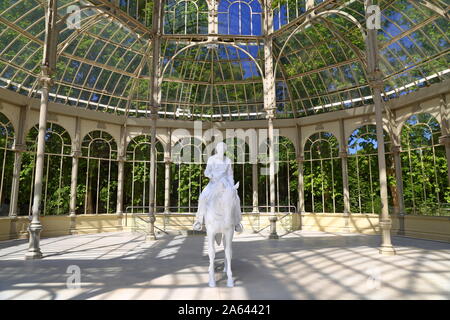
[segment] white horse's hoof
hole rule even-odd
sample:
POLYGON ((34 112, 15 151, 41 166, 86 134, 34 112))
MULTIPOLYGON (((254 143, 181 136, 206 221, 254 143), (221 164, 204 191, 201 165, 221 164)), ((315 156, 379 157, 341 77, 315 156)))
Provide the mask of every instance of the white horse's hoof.
POLYGON ((209 287, 216 287, 216 285, 215 281, 210 281, 209 283, 209 287))
POLYGON ((227 287, 234 287, 234 281, 232 279, 228 279, 227 282, 227 287))
POLYGON ((196 221, 193 225, 193 230, 196 231, 201 231, 202 229, 202 224, 198 221, 196 221))

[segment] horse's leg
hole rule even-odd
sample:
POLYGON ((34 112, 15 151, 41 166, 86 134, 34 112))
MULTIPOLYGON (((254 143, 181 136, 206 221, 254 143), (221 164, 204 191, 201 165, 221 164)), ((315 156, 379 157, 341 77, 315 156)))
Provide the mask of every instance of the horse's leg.
MULTIPOLYGON (((224 267, 223 272, 225 273, 227 269, 227 258, 225 254, 224 261, 224 267)), ((226 235, 224 235, 223 238, 224 251, 225 253, 225 249, 227 246, 226 235)))
POLYGON ((209 285, 210 287, 214 287, 216 286, 215 277, 214 266, 215 252, 214 237, 214 233, 212 232, 207 234, 208 240, 208 253, 210 261, 209 270, 209 285))
POLYGON ((226 238, 225 242, 226 244, 224 249, 225 251, 226 266, 227 280, 227 285, 228 287, 232 287, 234 286, 234 282, 232 276, 231 266, 232 252, 232 241, 234 230, 234 226, 232 226, 229 231, 226 232, 224 238, 226 238))

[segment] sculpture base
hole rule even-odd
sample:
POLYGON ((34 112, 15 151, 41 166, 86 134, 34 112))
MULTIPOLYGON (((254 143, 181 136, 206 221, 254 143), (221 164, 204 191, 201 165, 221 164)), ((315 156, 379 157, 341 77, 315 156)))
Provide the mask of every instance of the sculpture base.
POLYGON ((43 256, 41 251, 34 251, 30 252, 27 252, 25 255, 25 260, 33 260, 42 259, 43 256))
POLYGON ((279 236, 276 234, 270 234, 269 237, 269 239, 279 239, 279 236))
POLYGON ((195 230, 187 230, 186 233, 187 236, 194 236, 198 235, 202 236, 206 236, 206 231, 200 230, 201 231, 195 230))
POLYGON ((379 248, 379 253, 383 255, 390 256, 396 255, 396 253, 395 249, 391 246, 384 246, 379 248))

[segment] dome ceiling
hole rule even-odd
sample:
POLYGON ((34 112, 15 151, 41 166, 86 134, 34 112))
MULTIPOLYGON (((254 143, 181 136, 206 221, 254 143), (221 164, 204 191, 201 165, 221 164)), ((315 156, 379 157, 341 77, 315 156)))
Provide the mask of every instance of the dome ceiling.
MULTIPOLYGON (((264 41, 261 18, 263 9, 257 0, 220 1, 217 7, 217 44, 206 43, 208 31, 208 2, 201 0, 189 1, 167 0, 164 9, 163 33, 160 43, 160 62, 162 72, 160 117, 172 119, 232 120, 265 119, 263 92, 264 62, 264 41)), ((102 0, 84 1, 58 0, 58 13, 61 18, 72 5, 83 6, 79 30, 63 26, 59 36, 57 65, 50 100, 82 108, 132 117, 149 117, 153 42, 151 29, 153 4, 151 0, 102 0)), ((355 107, 372 102, 365 69, 365 44, 361 29, 365 28, 364 0, 334 1, 315 1, 314 16, 309 20, 305 0, 273 0, 274 29, 272 54, 276 71, 276 117, 281 118, 302 117, 322 112, 355 107)), ((381 68, 385 78, 385 99, 392 99, 449 77, 449 0, 383 0, 378 2, 381 9, 381 28, 378 32, 381 68)), ((44 2, 39 0, 5 0, 0 3, 0 86, 34 98, 39 96, 38 82, 44 37, 44 2)))

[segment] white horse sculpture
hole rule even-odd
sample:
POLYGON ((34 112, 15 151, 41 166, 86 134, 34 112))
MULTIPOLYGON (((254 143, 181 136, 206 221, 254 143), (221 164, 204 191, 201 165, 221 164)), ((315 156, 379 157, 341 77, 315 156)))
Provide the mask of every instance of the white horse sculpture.
POLYGON ((242 232, 240 200, 237 191, 240 183, 234 184, 233 174, 231 166, 231 160, 224 155, 227 145, 221 142, 216 147, 216 154, 208 159, 205 175, 211 180, 200 195, 199 204, 196 220, 193 227, 194 230, 201 230, 203 222, 206 226, 208 242, 208 253, 210 261, 209 270, 209 287, 216 287, 214 268, 215 250, 214 239, 219 246, 223 238, 225 257, 224 270, 227 274, 227 287, 234 287, 234 282, 232 276, 231 266, 232 252, 232 242, 234 231, 242 232))

